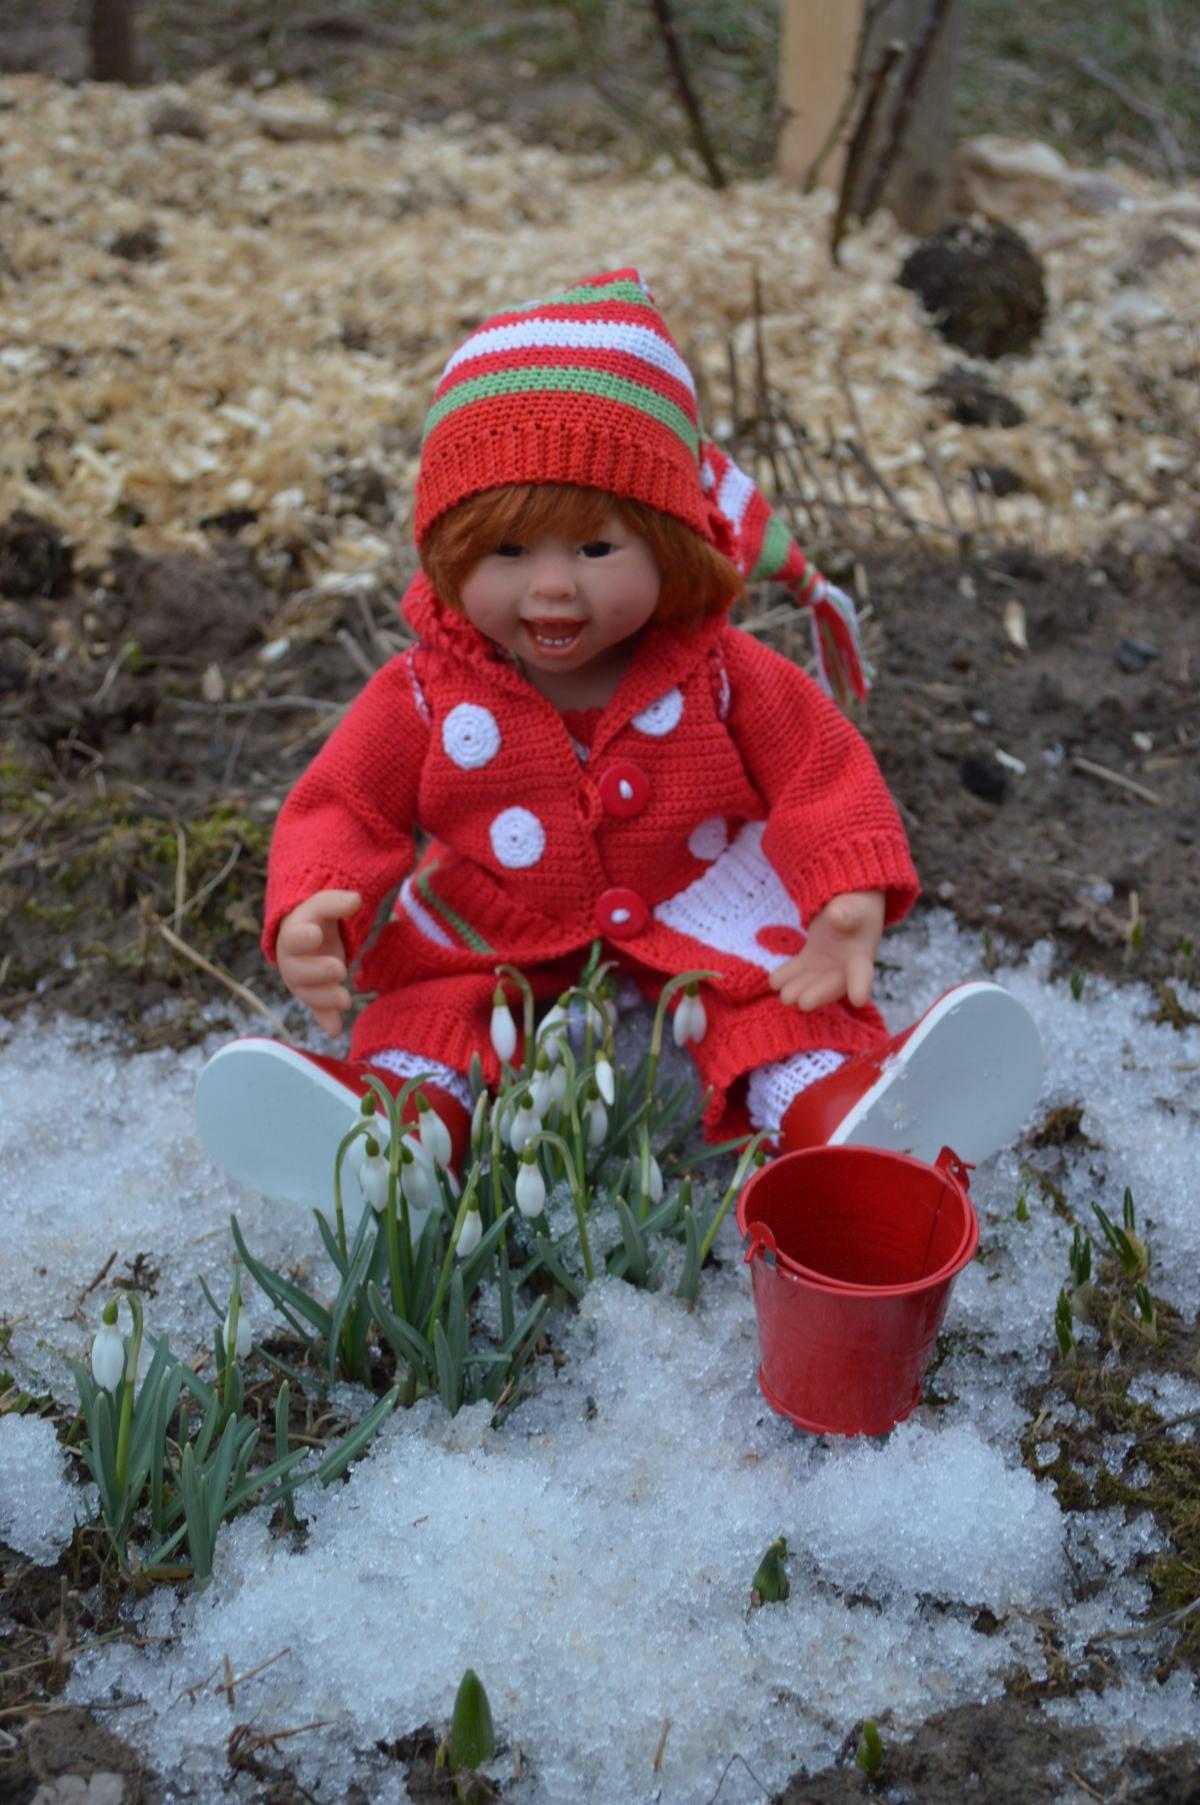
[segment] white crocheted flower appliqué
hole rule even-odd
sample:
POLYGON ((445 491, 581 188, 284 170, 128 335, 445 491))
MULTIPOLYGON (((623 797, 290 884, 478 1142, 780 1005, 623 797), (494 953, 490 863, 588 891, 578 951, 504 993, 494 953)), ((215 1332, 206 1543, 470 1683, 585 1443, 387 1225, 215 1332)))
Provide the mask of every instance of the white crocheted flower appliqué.
POLYGON ((523 869, 536 865, 545 850, 546 838, 544 827, 535 814, 521 807, 513 807, 505 810, 495 817, 489 828, 489 838, 497 861, 507 869, 523 869))
POLYGON ((708 818, 697 825, 688 836, 687 846, 693 857, 706 862, 714 860, 725 850, 729 843, 727 822, 722 815, 708 818))
POLYGON ((444 750, 454 764, 465 771, 482 768, 495 757, 501 746, 500 728, 493 714, 484 706, 461 702, 452 709, 443 722, 442 739, 444 750))
POLYGON ((640 732, 652 737, 662 737, 673 731, 681 719, 684 711, 684 702, 682 694, 678 687, 674 687, 633 718, 632 725, 640 732))

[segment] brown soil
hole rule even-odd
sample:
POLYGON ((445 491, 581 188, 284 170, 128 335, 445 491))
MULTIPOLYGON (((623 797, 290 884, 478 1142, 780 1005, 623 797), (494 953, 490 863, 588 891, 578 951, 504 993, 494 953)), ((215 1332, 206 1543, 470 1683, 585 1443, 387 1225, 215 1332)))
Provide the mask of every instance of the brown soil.
MULTIPOLYGON (((162 926, 234 979, 282 1002, 256 948, 270 819, 362 676, 336 635, 366 636, 362 612, 350 598, 289 611, 236 540, 219 534, 209 560, 182 553, 148 559, 117 549, 103 585, 74 583, 28 516, 0 535, 9 598, 0 603, 0 909, 18 926, 0 965, 0 1009, 9 1015, 36 1001, 95 1018, 117 1018, 147 1037, 189 1038, 199 1007, 233 994, 166 940, 162 926), (147 1006, 173 996, 190 1006, 171 1030, 144 1025, 147 1006), (264 663, 264 637, 290 648, 264 663)), ((1052 939, 1059 969, 1142 977, 1161 985, 1196 976, 1194 899, 1200 887, 1195 800, 1200 741, 1200 590, 1178 565, 1113 559, 1091 565, 1007 550, 950 562, 895 548, 875 553, 864 569, 876 616, 870 630, 881 677, 859 717, 904 812, 929 904, 948 904, 964 922, 1020 943, 1052 939), (1016 599, 1024 605, 1029 652, 1005 639, 1004 608, 1016 599)), ((803 652, 806 633, 798 619, 771 634, 786 649, 803 652)), ((390 627, 395 598, 379 598, 373 619, 390 627)))

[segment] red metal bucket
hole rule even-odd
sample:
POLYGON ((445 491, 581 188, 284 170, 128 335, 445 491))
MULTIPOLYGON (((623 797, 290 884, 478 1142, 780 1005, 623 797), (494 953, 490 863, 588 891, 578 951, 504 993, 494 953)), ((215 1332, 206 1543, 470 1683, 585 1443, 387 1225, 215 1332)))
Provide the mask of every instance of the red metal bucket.
POLYGON ((825 1146, 783 1154, 755 1173, 738 1198, 737 1219, 748 1250, 760 1346, 759 1385, 770 1406, 807 1431, 847 1435, 884 1433, 915 1409, 955 1276, 974 1256, 979 1223, 967 1193, 970 1169, 945 1147, 934 1166, 893 1151, 864 1147, 825 1146))

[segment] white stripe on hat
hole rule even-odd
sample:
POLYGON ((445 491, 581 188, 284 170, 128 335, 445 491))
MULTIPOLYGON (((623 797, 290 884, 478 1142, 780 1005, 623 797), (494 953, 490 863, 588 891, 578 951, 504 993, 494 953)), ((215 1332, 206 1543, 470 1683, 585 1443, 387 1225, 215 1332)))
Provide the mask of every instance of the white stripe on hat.
POLYGON ((717 497, 718 505, 736 531, 740 532, 741 523, 749 502, 755 493, 755 486, 751 478, 730 461, 721 481, 717 497))
POLYGON ((464 362, 498 352, 542 348, 614 350, 627 354, 675 378, 695 397, 695 385, 689 369, 674 347, 652 330, 628 322, 574 319, 535 319, 486 328, 474 334, 451 356, 438 383, 464 362))

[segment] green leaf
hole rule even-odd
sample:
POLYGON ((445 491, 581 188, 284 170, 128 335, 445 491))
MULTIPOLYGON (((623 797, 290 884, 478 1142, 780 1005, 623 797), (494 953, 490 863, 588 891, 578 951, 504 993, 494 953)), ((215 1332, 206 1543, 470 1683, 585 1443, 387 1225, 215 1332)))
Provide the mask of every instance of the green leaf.
POLYGON ((701 1243, 693 1209, 689 1204, 681 1213, 686 1247, 684 1266, 674 1295, 693 1305, 697 1300, 701 1271, 700 1249, 701 1243))
POLYGON ((474 1671, 468 1667, 457 1691, 448 1743, 448 1758, 450 1769, 477 1769, 492 1758, 495 1752, 495 1734, 491 1710, 486 1691, 474 1671))
POLYGON ((426 1339, 411 1325, 390 1308, 376 1284, 368 1284, 368 1297, 372 1312, 381 1332, 391 1347, 398 1360, 406 1361, 413 1366, 422 1382, 427 1385, 432 1382, 435 1366, 434 1350, 426 1339))
POLYGON ((246 1246, 235 1215, 230 1222, 236 1246, 246 1268, 264 1292, 278 1308, 293 1329, 315 1354, 316 1350, 311 1336, 306 1333, 297 1317, 308 1322, 325 1342, 329 1340, 330 1314, 318 1301, 282 1275, 255 1259, 246 1246))
POLYGON ((458 1271, 461 1276, 467 1299, 472 1296, 488 1269, 493 1252, 513 1216, 512 1208, 505 1210, 499 1219, 483 1235, 478 1245, 468 1258, 460 1263, 458 1271))
POLYGON ((457 1364, 444 1328, 439 1319, 434 1326, 434 1348, 439 1392, 445 1407, 450 1415, 456 1414, 462 1402, 463 1375, 457 1364))
POLYGON ((366 1447, 383 1422, 399 1401, 399 1387, 393 1387, 323 1460, 314 1471, 323 1486, 327 1486, 340 1475, 360 1451, 366 1447))
POLYGON ((648 1253, 645 1239, 624 1198, 618 1196, 613 1202, 620 1226, 628 1263, 628 1275, 637 1286, 645 1285, 648 1267, 648 1253))
POLYGON ((576 1302, 582 1301, 587 1286, 572 1277, 563 1265, 549 1236, 542 1234, 535 1234, 539 1254, 528 1263, 522 1276, 527 1279, 536 1269, 537 1263, 544 1263, 554 1278, 576 1302))
POLYGON ((347 1314, 359 1299, 374 1248, 375 1226, 367 1220, 368 1212, 363 1212, 345 1273, 330 1315, 330 1330, 327 1351, 328 1369, 331 1379, 336 1375, 338 1355, 343 1327, 347 1314))

